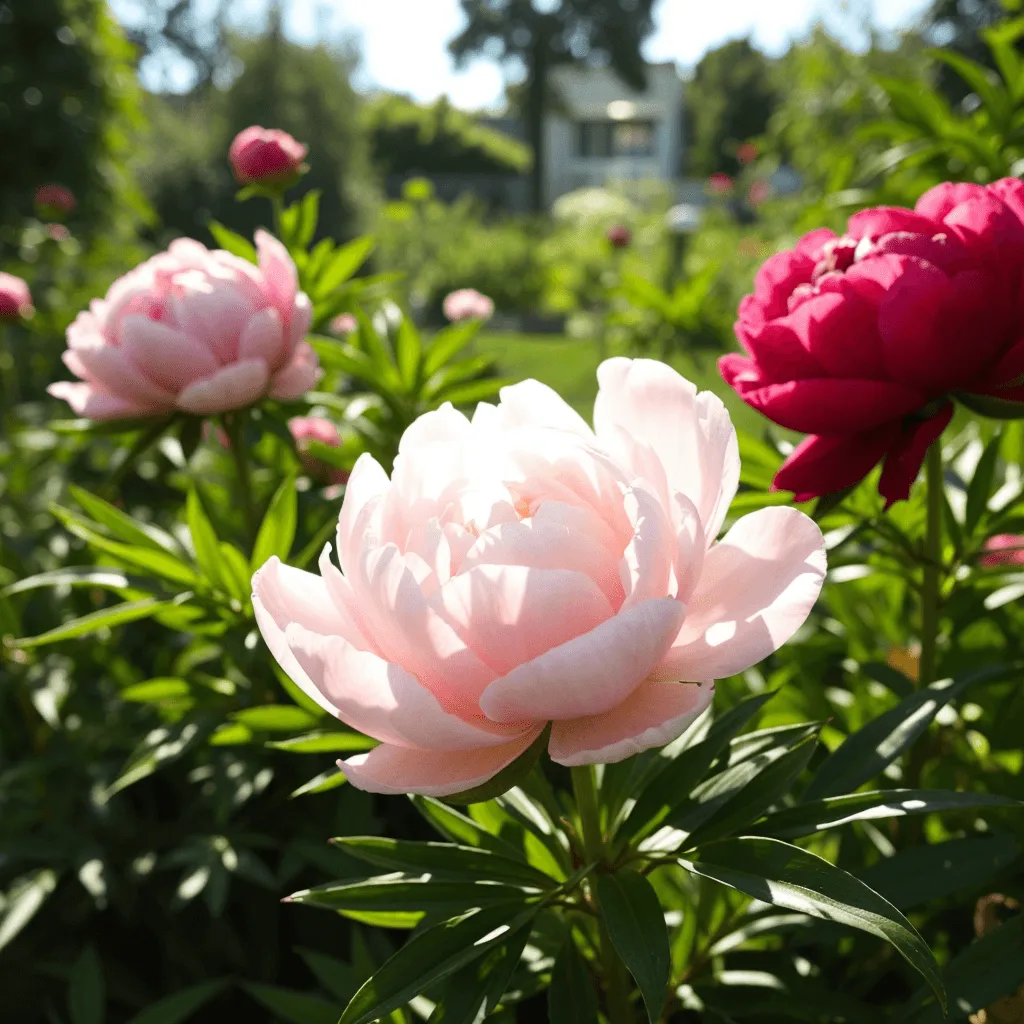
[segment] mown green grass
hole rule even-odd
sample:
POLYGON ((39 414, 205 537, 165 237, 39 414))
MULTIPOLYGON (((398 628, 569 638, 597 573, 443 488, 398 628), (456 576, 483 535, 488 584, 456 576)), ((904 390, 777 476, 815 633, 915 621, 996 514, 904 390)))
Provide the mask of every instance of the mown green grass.
MULTIPOLYGON (((512 333, 483 332, 476 341, 478 351, 495 357, 500 375, 514 381, 534 378, 552 387, 589 422, 597 389, 596 370, 602 358, 599 341, 571 339, 563 335, 536 335, 512 333)), ((737 427, 756 434, 763 432, 765 421, 742 402, 725 384, 717 370, 717 358, 713 353, 701 352, 696 354, 676 353, 668 361, 685 377, 692 381, 702 390, 711 390, 723 399, 737 427)), ((606 355, 625 355, 629 353, 612 349, 606 355)))

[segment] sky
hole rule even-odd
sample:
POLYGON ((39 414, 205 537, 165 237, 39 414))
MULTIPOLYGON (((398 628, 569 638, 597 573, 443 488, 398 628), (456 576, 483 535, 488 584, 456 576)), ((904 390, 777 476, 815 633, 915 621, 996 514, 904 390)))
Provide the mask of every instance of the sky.
MULTIPOLYGON (((431 101, 446 93, 455 105, 467 109, 497 108, 503 98, 504 70, 488 60, 478 60, 457 71, 445 46, 462 28, 463 18, 458 0, 289 0, 286 33, 299 40, 354 38, 363 54, 355 85, 364 90, 381 89, 409 94, 419 101, 431 101)), ((816 21, 822 21, 850 46, 862 46, 866 38, 863 27, 868 20, 884 32, 909 27, 930 4, 927 0, 665 0, 658 0, 655 10, 656 29, 645 45, 645 56, 652 61, 674 61, 681 69, 692 68, 707 50, 730 39, 750 35, 758 46, 771 54, 781 53, 793 39, 802 37, 816 21)), ((230 0, 231 22, 241 27, 260 25, 268 0, 230 0)), ((115 13, 128 18, 134 0, 111 0, 115 13)), ((174 87, 174 70, 161 85, 174 87)), ((145 85, 161 88, 152 74, 145 85)))

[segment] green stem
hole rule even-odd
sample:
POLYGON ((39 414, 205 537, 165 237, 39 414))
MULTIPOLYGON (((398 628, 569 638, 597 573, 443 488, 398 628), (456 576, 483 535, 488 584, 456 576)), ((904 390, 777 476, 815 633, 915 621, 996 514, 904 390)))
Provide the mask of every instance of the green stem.
POLYGON ((246 412, 242 410, 231 414, 224 414, 222 422, 230 443, 230 449, 236 471, 245 532, 245 541, 250 554, 256 537, 256 519, 248 454, 245 445, 244 431, 246 412))
POLYGON ((283 197, 280 191, 275 191, 270 195, 270 199, 272 207, 273 231, 275 237, 283 242, 282 234, 281 233, 284 208, 283 197))
POLYGON ((119 488, 138 461, 172 426, 175 421, 175 416, 170 418, 158 419, 140 433, 130 448, 126 450, 100 488, 100 495, 115 498, 119 488))
MULTIPOLYGON (((630 985, 624 965, 615 950, 603 919, 600 914, 595 887, 591 886, 590 899, 598 913, 600 960, 605 987, 610 1024, 632 1024, 634 1019, 630 1002, 630 985)), ((600 812, 594 766, 585 765, 571 768, 573 788, 580 817, 584 853, 588 862, 601 864, 605 862, 608 851, 605 846, 600 821, 600 812)))
POLYGON ((941 443, 938 438, 928 449, 925 463, 927 495, 927 518, 922 586, 921 646, 918 685, 924 687, 935 681, 936 673, 936 655, 939 626, 939 606, 941 575, 941 551, 943 500, 943 472, 941 443))

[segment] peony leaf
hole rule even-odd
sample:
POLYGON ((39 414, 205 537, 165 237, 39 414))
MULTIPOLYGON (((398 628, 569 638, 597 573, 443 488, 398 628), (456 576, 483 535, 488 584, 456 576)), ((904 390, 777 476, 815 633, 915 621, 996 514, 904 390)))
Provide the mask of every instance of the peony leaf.
POLYGON ((598 1024, 598 1006, 595 989, 585 961, 580 953, 574 940, 570 934, 556 958, 548 991, 548 1015, 550 1021, 565 1024, 598 1024))
POLYGON ((255 572, 270 558, 275 555, 282 560, 287 559, 294 541, 297 525, 297 494, 294 476, 289 476, 282 483, 273 496, 266 514, 260 526, 253 550, 251 561, 251 569, 255 572))
POLYGON ((227 982, 223 980, 214 980, 186 988, 172 994, 147 1007, 129 1021, 129 1024, 182 1024, 190 1019, 197 1010, 207 1003, 227 987, 227 982))
POLYGON ((992 419, 1009 420, 1024 419, 1024 402, 1018 402, 987 395, 958 393, 953 395, 959 403, 974 412, 992 419))

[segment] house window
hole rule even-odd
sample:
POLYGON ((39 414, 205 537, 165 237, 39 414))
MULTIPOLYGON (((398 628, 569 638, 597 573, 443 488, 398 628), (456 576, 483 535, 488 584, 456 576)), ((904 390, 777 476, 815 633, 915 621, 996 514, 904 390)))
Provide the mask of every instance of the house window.
POLYGON ((618 121, 605 120, 579 122, 578 127, 578 154, 582 157, 605 158, 627 156, 652 156, 655 152, 655 123, 649 120, 636 120, 618 121))

